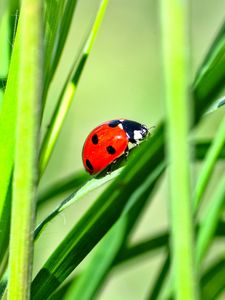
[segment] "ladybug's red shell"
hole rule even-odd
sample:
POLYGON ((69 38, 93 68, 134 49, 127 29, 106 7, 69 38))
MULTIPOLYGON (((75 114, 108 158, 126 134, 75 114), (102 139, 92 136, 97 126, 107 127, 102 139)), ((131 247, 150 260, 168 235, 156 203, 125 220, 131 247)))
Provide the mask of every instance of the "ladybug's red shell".
POLYGON ((128 155, 129 151, 128 143, 132 143, 134 147, 141 141, 149 134, 149 130, 146 126, 135 121, 124 119, 117 119, 106 122, 99 126, 94 129, 88 136, 84 144, 83 149, 82 157, 85 168, 90 174, 96 174, 104 169, 122 155, 124 154, 128 155))
POLYGON ((85 168, 90 174, 95 174, 99 172, 105 168, 120 156, 124 153, 128 146, 128 138, 126 132, 119 126, 114 127, 110 127, 108 122, 95 128, 88 136, 84 144, 83 149, 82 157, 85 168))

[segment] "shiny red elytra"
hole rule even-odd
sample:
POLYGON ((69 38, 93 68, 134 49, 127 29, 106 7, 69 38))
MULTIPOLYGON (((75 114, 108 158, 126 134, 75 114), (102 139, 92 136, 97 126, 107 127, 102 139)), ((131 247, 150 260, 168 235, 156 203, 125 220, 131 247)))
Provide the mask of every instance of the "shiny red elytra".
POLYGON ((129 143, 136 145, 148 135, 149 131, 146 126, 134 121, 123 119, 114 120, 108 121, 98 126, 90 133, 86 139, 83 147, 82 158, 85 169, 91 174, 96 174, 98 173, 114 162, 123 155, 129 155, 129 143))

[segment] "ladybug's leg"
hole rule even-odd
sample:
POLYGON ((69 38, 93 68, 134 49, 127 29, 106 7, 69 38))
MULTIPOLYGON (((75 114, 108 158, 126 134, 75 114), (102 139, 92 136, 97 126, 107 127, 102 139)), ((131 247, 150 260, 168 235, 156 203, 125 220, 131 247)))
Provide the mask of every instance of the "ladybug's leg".
POLYGON ((129 149, 127 145, 127 148, 126 148, 124 153, 125 157, 128 157, 129 153, 129 149))

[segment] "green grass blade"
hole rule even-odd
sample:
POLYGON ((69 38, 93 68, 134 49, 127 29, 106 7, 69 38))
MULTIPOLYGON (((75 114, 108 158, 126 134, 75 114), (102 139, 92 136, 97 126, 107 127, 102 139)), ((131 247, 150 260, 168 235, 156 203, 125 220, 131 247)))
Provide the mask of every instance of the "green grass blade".
POLYGON ((224 85, 225 70, 224 68, 225 62, 225 58, 224 54, 225 50, 225 23, 224 23, 215 39, 204 60, 196 76, 193 86, 193 93, 195 101, 194 102, 194 111, 197 112, 196 116, 197 120, 201 114, 206 111, 211 104, 211 102, 219 93, 224 85))
MULTIPOLYGON (((74 13, 76 9, 77 4, 77 0, 72 0, 68 1, 62 0, 60 1, 64 3, 62 4, 61 2, 61 8, 64 8, 63 13, 62 20, 60 24, 59 28, 56 28, 54 35, 56 35, 56 32, 58 38, 54 46, 55 50, 52 54, 52 60, 50 68, 48 73, 46 77, 46 84, 45 89, 47 92, 50 83, 53 77, 56 70, 61 57, 69 31, 74 13)), ((50 24, 52 24, 55 22, 54 17, 54 11, 52 11, 51 21, 50 24)), ((61 14, 61 9, 58 14, 59 18, 61 14)), ((46 100, 45 98, 44 101, 46 100)))
POLYGON ((225 259, 224 257, 220 258, 213 262, 204 273, 201 279, 202 295, 202 299, 209 300, 219 299, 220 294, 224 291, 225 287, 225 283, 224 279, 225 275, 225 259))
POLYGON ((159 299, 160 293, 162 289, 162 287, 164 283, 169 270, 170 264, 170 256, 167 254, 165 259, 161 267, 153 284, 153 288, 150 292, 150 294, 145 298, 149 300, 154 300, 159 299))
POLYGON ((54 112, 52 117, 47 131, 42 144, 40 155, 40 174, 42 174, 46 167, 50 158, 52 152, 56 143, 59 133, 63 125, 66 116, 68 112, 77 89, 77 86, 84 67, 91 50, 104 15, 109 0, 102 0, 102 1, 97 14, 94 22, 84 46, 81 51, 78 62, 74 64, 71 69, 70 73, 59 98, 54 112))
MULTIPOLYGON (((122 249, 118 255, 117 259, 114 261, 115 265, 128 262, 131 260, 143 255, 150 253, 163 247, 168 246, 169 234, 168 232, 165 232, 158 235, 152 237, 141 242, 128 247, 128 246, 122 249)), ((220 223, 216 232, 217 236, 223 238, 224 234, 224 223, 220 223), (222 226, 222 228, 219 227, 222 226)))
POLYGON ((188 44, 187 37, 188 1, 181 1, 167 0, 161 2, 161 18, 164 65, 164 73, 166 88, 166 101, 167 111, 168 131, 167 140, 170 165, 169 169, 170 189, 170 209, 171 213, 170 217, 172 229, 172 260, 175 277, 174 277, 175 295, 176 299, 188 300, 197 299, 196 289, 198 285, 195 276, 195 272, 193 246, 193 234, 191 210, 190 191, 190 159, 188 143, 188 88, 189 84, 188 79, 188 44))
POLYGON ((12 218, 10 234, 9 263, 8 299, 29 299, 32 265, 32 235, 34 223, 35 201, 34 196, 37 171, 36 153, 37 145, 37 136, 39 120, 38 116, 41 87, 42 64, 41 63, 41 50, 40 46, 41 42, 42 29, 41 16, 41 2, 33 0, 24 0, 22 3, 19 28, 19 37, 18 41, 19 45, 18 64, 18 84, 19 86, 18 97, 16 141, 15 162, 13 189, 12 218))
POLYGON ((87 173, 83 171, 79 171, 77 172, 59 180, 39 192, 38 197, 38 205, 40 205, 48 200, 49 200, 66 192, 72 191, 73 190, 77 191, 80 188, 89 180, 91 176, 87 173))
POLYGON ((93 257, 84 272, 80 275, 79 279, 74 282, 68 290, 66 294, 63 298, 63 300, 91 300, 93 299, 103 280, 111 266, 114 259, 120 248, 124 238, 124 234, 126 230, 126 219, 122 218, 107 234, 100 242, 96 249, 93 257))
POLYGON ((3 210, 2 219, 6 221, 3 223, 4 227, 2 225, 2 232, 0 236, 0 241, 1 245, 0 252, 0 278, 1 278, 7 266, 8 254, 9 237, 10 227, 11 204, 12 200, 12 191, 11 186, 12 188, 12 183, 11 181, 7 196, 6 201, 7 205, 5 205, 3 210))
MULTIPOLYGON (((44 46, 45 50, 44 69, 45 74, 44 78, 47 79, 50 71, 52 67, 52 61, 54 58, 55 53, 57 46, 57 45, 59 38, 59 29, 62 21, 64 8, 65 4, 65 0, 45 0, 45 31, 44 29, 45 35, 45 41, 44 46)), ((47 80, 45 80, 46 84, 47 80)))
MULTIPOLYGON (((212 141, 204 141, 196 143, 195 152, 195 159, 198 160, 203 160, 206 156, 212 144, 212 141)), ((225 145, 220 152, 218 158, 219 159, 224 159, 225 157, 225 145)))
POLYGON ((1 19, 0 24, 0 108, 3 97, 4 89, 5 82, 8 74, 9 63, 10 57, 10 46, 11 48, 10 41, 10 20, 9 9, 7 9, 1 19))
POLYGON ((119 217, 136 188, 141 185, 148 174, 153 174, 162 158, 163 154, 163 150, 160 129, 146 142, 140 145, 138 150, 127 165, 120 174, 90 208, 80 221, 78 222, 69 234, 55 251, 38 274, 34 280, 32 294, 34 299, 38 299, 47 293, 51 293, 69 274, 80 262, 112 226, 119 217))
MULTIPOLYGON (((86 182, 90 177, 86 172, 82 171, 75 172, 77 173, 72 174, 65 178, 63 178, 55 182, 49 186, 39 192, 38 199, 38 205, 40 205, 45 202, 50 200, 55 197, 59 196, 67 192, 71 192, 72 190, 76 190, 85 184, 86 182)), ((201 142, 197 142, 195 146, 195 158, 196 160, 200 160, 204 159, 211 145, 211 141, 203 141, 201 142)), ((218 157, 220 159, 221 159, 225 158, 225 148, 224 146, 218 157)))
MULTIPOLYGON (((19 87, 18 84, 18 65, 19 51, 18 44, 19 40, 17 34, 14 44, 10 66, 8 79, 2 105, 0 112, 0 133, 1 137, 0 142, 0 163, 1 167, 0 178, 0 229, 1 227, 0 236, 0 241, 5 240, 6 235, 8 235, 9 221, 6 217, 5 213, 10 211, 11 199, 10 197, 7 197, 9 187, 11 179, 14 160, 15 139, 16 121, 17 95, 19 87)), ((5 244, 0 242, 0 258, 4 257, 5 248, 5 244)))
POLYGON ((224 148, 225 142, 225 118, 223 118, 220 125, 216 135, 210 148, 200 173, 196 186, 193 198, 193 204, 195 209, 200 206, 199 205, 202 197, 207 187, 207 185, 210 179, 213 172, 214 167, 221 152, 224 148))
POLYGON ((116 264, 123 263, 130 260, 140 256, 144 254, 148 253, 163 247, 168 244, 169 239, 169 235, 168 232, 164 232, 156 235, 146 240, 140 242, 131 246, 122 248, 116 259, 116 264))
MULTIPOLYGON (((150 197, 149 196, 153 191, 154 186, 164 170, 164 164, 161 164, 156 170, 145 182, 142 186, 135 191, 129 200, 129 205, 125 207, 122 218, 118 222, 109 234, 112 245, 110 246, 110 241, 103 242, 102 246, 95 252, 95 255, 89 266, 81 276, 81 279, 75 281, 69 293, 71 300, 74 296, 74 299, 93 299, 96 293, 101 287, 106 277, 111 270, 113 265, 118 262, 118 257, 121 253, 121 249, 123 249, 125 244, 139 217, 150 197), (95 280, 90 281, 94 276, 95 280), (84 288, 86 285, 85 294, 84 292, 84 288)), ((159 247, 159 245, 152 245, 151 243, 150 247, 159 247)))
POLYGON ((212 199, 205 210, 202 220, 200 229, 198 234, 196 250, 196 258, 199 265, 201 262, 209 247, 216 230, 220 218, 223 210, 224 209, 225 197, 225 177, 224 175, 220 182, 218 187, 215 192, 212 198, 212 199))
POLYGON ((36 240, 36 238, 38 238, 41 233, 50 221, 65 209, 72 205, 73 204, 87 194, 92 191, 103 185, 116 177, 121 171, 122 170, 118 170, 116 171, 115 171, 109 175, 100 179, 95 179, 95 178, 90 180, 84 185, 81 188, 74 192, 61 202, 58 207, 51 212, 37 227, 34 234, 36 240))

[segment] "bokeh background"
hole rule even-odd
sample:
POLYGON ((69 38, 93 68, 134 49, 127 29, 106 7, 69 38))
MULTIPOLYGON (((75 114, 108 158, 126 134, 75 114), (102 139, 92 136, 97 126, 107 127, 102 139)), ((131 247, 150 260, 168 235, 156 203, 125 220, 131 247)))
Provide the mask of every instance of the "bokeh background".
MULTIPOLYGON (((160 52, 160 37, 159 0, 109 0, 109 5, 93 49, 83 72, 73 104, 68 115, 46 172, 42 179, 40 189, 41 190, 56 180, 83 168, 81 158, 82 145, 88 133, 96 126, 104 121, 121 117, 142 122, 149 126, 157 125, 165 113, 163 94, 162 66, 160 52)), ((119 266, 112 272, 99 295, 99 300, 113 300, 127 299, 131 300, 144 299, 151 286, 153 278, 159 267, 163 256, 163 252, 152 256, 146 255, 133 262, 119 266)), ((193 79, 196 70, 204 57, 215 35, 222 24, 225 16, 225 2, 221 0, 197 0, 191 2, 190 23, 190 41, 192 52, 190 72, 193 79)), ((75 57, 93 19, 99 4, 99 0, 79 0, 68 41, 50 91, 43 126, 43 134, 47 126, 50 116, 61 87, 63 83, 62 78, 69 68, 71 60, 75 57)), ((101 191, 100 189, 69 208, 52 222, 35 246, 35 272, 38 270, 52 251, 101 191)), ((144 215, 134 235, 132 242, 141 240, 167 227, 168 222, 167 215, 168 192, 165 178, 160 183, 160 188, 144 215)), ((218 113, 205 118, 192 136, 203 139, 213 135, 220 119, 225 110, 221 109, 218 113)), ((38 216, 39 221, 63 198, 61 197, 43 206, 38 216)), ((223 170, 222 166, 218 166, 216 174, 213 179, 211 186, 216 182, 216 178, 223 170)), ((196 175, 200 165, 194 167, 196 175)), ((83 262, 79 268, 86 267, 83 262)), ((218 245, 218 249, 222 249, 222 246, 218 245)))

